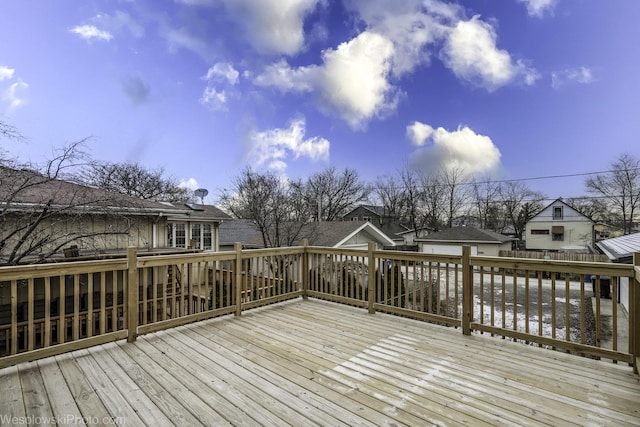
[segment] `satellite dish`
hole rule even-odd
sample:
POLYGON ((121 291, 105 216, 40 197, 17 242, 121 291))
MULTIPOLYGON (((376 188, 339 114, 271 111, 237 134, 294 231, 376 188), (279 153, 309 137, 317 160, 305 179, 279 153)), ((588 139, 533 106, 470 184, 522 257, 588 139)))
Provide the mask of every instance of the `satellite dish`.
POLYGON ((203 188, 199 188, 194 191, 194 195, 199 198, 201 199, 202 204, 204 204, 203 198, 204 199, 208 194, 208 190, 203 188))

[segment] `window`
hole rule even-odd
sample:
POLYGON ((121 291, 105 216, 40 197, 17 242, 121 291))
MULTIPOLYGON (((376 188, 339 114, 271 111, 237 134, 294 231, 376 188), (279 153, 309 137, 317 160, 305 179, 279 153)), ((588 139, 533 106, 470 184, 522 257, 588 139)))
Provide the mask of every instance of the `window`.
POLYGON ((362 217, 362 220, 365 221, 370 222, 371 220, 371 218, 367 216, 362 217))
POLYGON ((563 219, 563 208, 562 206, 558 206, 553 208, 553 218, 554 220, 563 219))
POLYGON ((202 248, 205 249, 212 249, 212 225, 210 224, 204 224, 203 227, 203 239, 202 248))
POLYGON ((549 230, 547 229, 532 229, 531 231, 531 235, 549 235, 549 230))
POLYGON ((169 223, 167 226, 167 246, 172 247, 186 247, 186 228, 184 223, 169 223))
POLYGON ((358 221, 358 217, 357 216, 355 217, 351 217, 351 221, 358 221))
POLYGON ((212 249, 212 224, 191 224, 191 239, 194 243, 194 248, 208 250, 212 249))
POLYGON ((201 247, 201 224, 193 224, 191 227, 191 240, 193 240, 195 244, 194 243, 194 248, 196 249, 200 249, 201 247))
POLYGON ((553 226, 551 231, 552 233, 552 240, 555 241, 563 241, 564 239, 564 226, 553 226))

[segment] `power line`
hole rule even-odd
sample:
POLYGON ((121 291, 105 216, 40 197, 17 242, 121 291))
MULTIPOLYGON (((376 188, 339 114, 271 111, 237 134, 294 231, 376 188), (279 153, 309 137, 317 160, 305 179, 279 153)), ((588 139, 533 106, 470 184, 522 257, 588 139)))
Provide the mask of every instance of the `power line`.
MULTIPOLYGON (((462 181, 458 183, 454 185, 462 186, 484 184, 498 184, 514 182, 532 181, 550 179, 556 179, 567 178, 614 173, 621 172, 621 171, 628 172, 640 171, 640 167, 632 168, 620 170, 611 170, 587 172, 568 174, 544 175, 524 178, 502 179, 478 181, 462 181)), ((394 189, 402 189, 406 188, 406 185, 402 185, 382 187, 380 186, 372 185, 369 187, 373 190, 393 188, 394 189)), ((432 186, 444 187, 450 184, 435 182, 432 186)), ((420 184, 415 187, 425 188, 429 185, 420 184)), ((585 199, 592 197, 580 196, 575 198, 585 199)), ((545 200, 556 200, 554 199, 542 199, 545 200)))

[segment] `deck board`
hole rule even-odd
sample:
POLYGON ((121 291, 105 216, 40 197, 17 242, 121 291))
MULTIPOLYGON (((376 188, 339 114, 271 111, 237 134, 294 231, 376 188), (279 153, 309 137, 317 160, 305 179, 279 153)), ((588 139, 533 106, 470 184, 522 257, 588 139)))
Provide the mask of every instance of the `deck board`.
POLYGON ((380 313, 369 315, 365 310, 322 301, 300 299, 244 312, 242 316, 213 319, 141 336, 133 343, 119 341, 0 370, 0 393, 8 398, 0 399, 0 416, 81 417, 107 425, 112 418, 122 425, 330 425, 334 426, 369 425, 640 425, 640 379, 628 365, 590 359, 483 335, 463 336, 460 330, 380 313))

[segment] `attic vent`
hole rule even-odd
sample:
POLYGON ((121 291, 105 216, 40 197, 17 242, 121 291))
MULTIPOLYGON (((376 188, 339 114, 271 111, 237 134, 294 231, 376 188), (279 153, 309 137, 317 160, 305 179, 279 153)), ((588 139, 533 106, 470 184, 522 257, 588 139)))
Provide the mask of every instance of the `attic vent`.
POLYGON ((196 204, 190 203, 186 203, 185 205, 191 209, 195 211, 204 211, 204 207, 201 206, 196 204))

